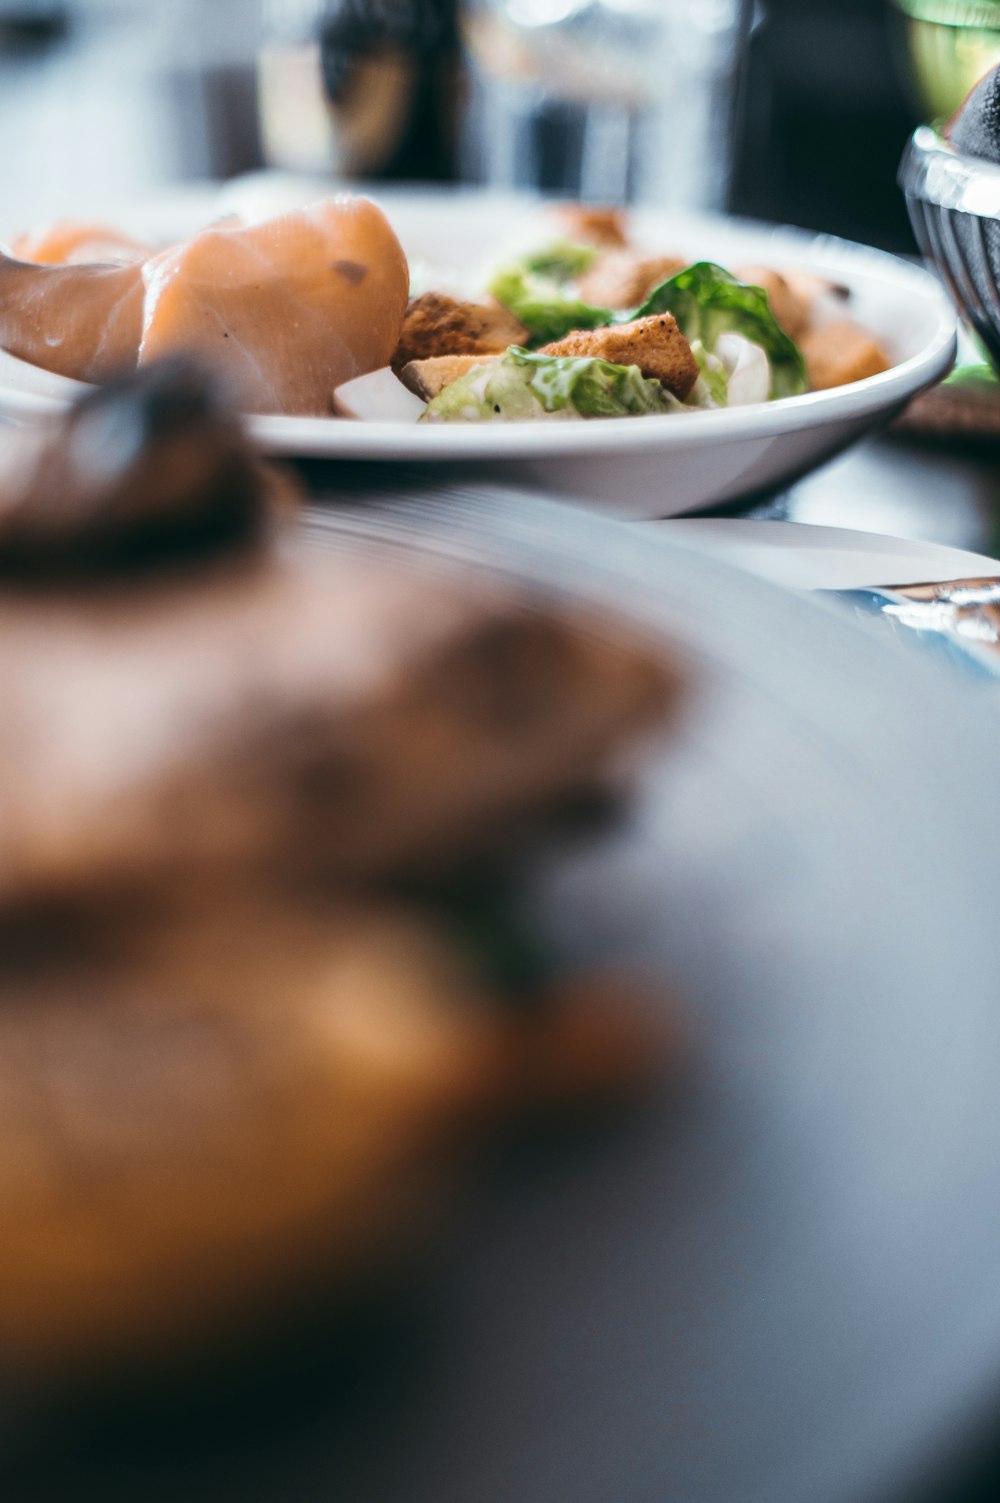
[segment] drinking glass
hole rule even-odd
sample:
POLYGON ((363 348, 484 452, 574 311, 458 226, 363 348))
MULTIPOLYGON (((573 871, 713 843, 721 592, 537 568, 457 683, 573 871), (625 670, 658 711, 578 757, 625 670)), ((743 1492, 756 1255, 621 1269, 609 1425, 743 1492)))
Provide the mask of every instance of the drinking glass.
POLYGON ((1000 60, 1000 0, 890 0, 901 27, 908 80, 914 91, 919 109, 928 123, 941 125, 955 112, 975 84, 1000 60))
POLYGON ((740 68, 752 16, 751 0, 468 0, 463 17, 463 34, 472 82, 463 153, 464 176, 496 186, 538 189, 603 202, 634 201, 695 208, 724 207, 732 166, 740 68))
POLYGON ((453 179, 457 78, 456 0, 261 0, 262 38, 258 56, 259 115, 264 158, 269 165, 293 171, 334 174, 350 178, 393 178, 436 181, 453 179))

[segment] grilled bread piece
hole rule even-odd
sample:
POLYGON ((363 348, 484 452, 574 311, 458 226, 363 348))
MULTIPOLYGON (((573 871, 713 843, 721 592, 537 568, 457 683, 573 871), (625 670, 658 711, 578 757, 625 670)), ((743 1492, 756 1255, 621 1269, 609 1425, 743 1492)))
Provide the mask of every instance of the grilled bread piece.
POLYGON ((409 362, 400 372, 400 378, 409 389, 429 401, 448 385, 475 367, 488 364, 500 356, 455 355, 434 357, 409 362))
POLYGON ((659 380, 666 388, 682 399, 689 393, 699 375, 699 368, 687 340, 670 313, 660 313, 614 326, 573 332, 559 340, 543 346, 539 353, 556 356, 593 356, 616 364, 638 366, 643 376, 659 380))
POLYGON ((558 226, 559 232, 569 240, 609 248, 624 248, 628 245, 627 218, 624 210, 616 207, 576 203, 566 203, 553 206, 549 212, 549 218, 558 226))
POLYGON ((614 250, 603 255, 578 280, 579 295, 587 302, 599 307, 617 309, 630 309, 640 304, 662 283, 683 270, 688 263, 684 259, 669 255, 649 256, 626 250, 614 250))
POLYGON ((849 319, 839 319, 807 330, 799 336, 799 346, 805 361, 811 389, 824 390, 866 378, 889 369, 891 362, 882 347, 872 335, 849 319))
POLYGON ((459 300, 441 292, 429 292, 410 301, 405 315, 399 341, 392 359, 392 368, 398 372, 412 362, 447 356, 500 354, 512 344, 522 345, 528 337, 527 331, 517 318, 492 299, 479 302, 459 300))

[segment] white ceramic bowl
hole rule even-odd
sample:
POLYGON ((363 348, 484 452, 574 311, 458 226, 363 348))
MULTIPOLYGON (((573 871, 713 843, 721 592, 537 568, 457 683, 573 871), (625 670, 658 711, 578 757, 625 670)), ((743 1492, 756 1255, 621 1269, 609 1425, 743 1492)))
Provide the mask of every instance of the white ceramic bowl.
MULTIPOLYGON (((529 484, 629 517, 665 517, 773 489, 812 469, 900 411, 911 398, 940 379, 953 364, 956 317, 946 296, 929 272, 880 252, 826 236, 720 218, 666 216, 648 212, 635 214, 636 239, 663 250, 732 265, 755 262, 816 272, 849 288, 849 312, 882 341, 895 361, 890 371, 845 386, 746 408, 562 424, 424 425, 253 415, 248 425, 267 453, 334 459, 416 462, 489 469, 499 480, 529 484)), ((464 269, 494 257, 505 241, 528 238, 539 207, 526 199, 471 192, 429 193, 378 192, 411 257, 464 269)), ((21 418, 64 405, 79 387, 3 355, 0 359, 0 413, 21 418)), ((122 216, 134 231, 183 234, 210 216, 203 193, 189 202, 177 197, 122 216)), ((223 203, 257 216, 267 207, 256 184, 252 196, 229 190, 223 203)), ((283 207, 308 190, 296 189, 272 198, 272 207, 283 207)))

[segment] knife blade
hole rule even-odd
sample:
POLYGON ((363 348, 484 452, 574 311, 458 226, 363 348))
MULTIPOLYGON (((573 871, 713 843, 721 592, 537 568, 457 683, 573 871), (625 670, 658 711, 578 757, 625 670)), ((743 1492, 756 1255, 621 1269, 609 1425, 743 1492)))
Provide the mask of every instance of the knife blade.
POLYGON ((695 547, 784 587, 803 590, 851 590, 888 588, 1000 577, 1000 560, 944 545, 812 524, 750 519, 685 518, 667 520, 653 525, 685 546, 695 547))

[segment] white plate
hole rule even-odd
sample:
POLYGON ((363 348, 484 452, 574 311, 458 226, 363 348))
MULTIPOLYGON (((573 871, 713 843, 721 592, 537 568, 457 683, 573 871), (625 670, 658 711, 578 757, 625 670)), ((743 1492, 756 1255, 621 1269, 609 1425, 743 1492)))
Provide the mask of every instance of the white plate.
MULTIPOLYGON (((719 218, 666 216, 645 212, 634 215, 638 239, 666 250, 726 264, 754 262, 812 270, 850 287, 853 315, 883 341, 896 362, 888 372, 839 388, 741 409, 563 424, 424 426, 299 417, 255 416, 247 420, 256 439, 270 453, 339 459, 488 465, 497 478, 543 486, 550 493, 578 498, 620 515, 658 518, 746 496, 793 480, 899 412, 912 397, 945 375, 955 356, 955 315, 944 293, 931 274, 883 253, 828 237, 719 218)), ((538 207, 529 200, 469 192, 415 193, 379 189, 378 193, 411 256, 445 266, 467 267, 495 256, 505 241, 524 238, 538 207)), ((5 355, 0 362, 0 413, 21 417, 63 405, 74 388, 5 355)), ((186 233, 206 211, 202 192, 189 203, 181 196, 120 216, 126 227, 141 232, 152 224, 159 234, 186 233)), ((241 204, 230 190, 227 207, 241 204)))
POLYGON ((502 494, 413 501, 401 485, 398 499, 311 514, 309 531, 316 546, 465 561, 623 606, 670 642, 691 677, 686 711, 643 781, 632 820, 554 862, 533 891, 533 910, 575 959, 624 957, 682 998, 694 1038, 686 1086, 581 1146, 537 1150, 468 1209, 461 1243, 416 1299, 415 1321, 397 1321, 353 1361, 330 1350, 290 1384, 284 1368, 254 1405, 241 1388, 221 1421, 210 1369, 202 1423, 163 1406, 155 1434, 128 1423, 81 1452, 65 1424, 38 1451, 35 1475, 0 1473, 4 1498, 186 1499, 191 1503, 373 1503, 861 1503, 898 1497, 993 1396, 1000 1359, 1000 1025, 995 853, 1000 837, 995 728, 982 704, 918 658, 864 634, 847 617, 669 542, 669 529, 624 527, 531 497, 502 494))

